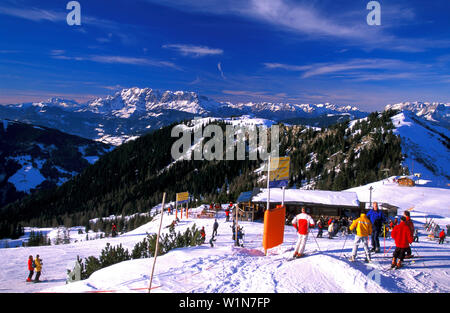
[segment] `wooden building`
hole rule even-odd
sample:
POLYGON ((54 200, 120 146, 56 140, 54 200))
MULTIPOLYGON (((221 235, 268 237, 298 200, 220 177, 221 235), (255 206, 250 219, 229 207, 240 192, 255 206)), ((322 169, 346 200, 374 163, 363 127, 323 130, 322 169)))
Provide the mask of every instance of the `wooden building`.
POLYGON ((397 180, 399 185, 404 186, 406 186, 410 187, 415 186, 415 182, 411 179, 407 177, 403 177, 405 178, 400 178, 397 180))
MULTIPOLYGON (((238 208, 239 212, 238 216, 240 220, 249 221, 253 221, 262 217, 264 212, 264 207, 252 202, 253 197, 260 192, 260 188, 256 188, 252 191, 242 192, 236 201, 236 207, 238 208)), ((235 214, 235 212, 232 213, 235 214)))
MULTIPOLYGON (((358 216, 362 208, 357 198, 356 192, 342 192, 315 190, 286 189, 284 192, 284 203, 286 207, 287 218, 292 217, 301 212, 301 207, 305 207, 310 215, 316 219, 322 215, 330 217, 351 216, 358 216)), ((242 217, 249 214, 244 212, 252 212, 252 220, 257 219, 262 217, 267 205, 267 198, 268 194, 267 189, 261 189, 257 188, 250 192, 242 193, 238 199, 238 204, 239 208, 243 213, 242 217)), ((283 195, 283 190, 280 188, 270 188, 270 207, 273 208, 282 203, 283 195)))
MULTIPOLYGON (((356 192, 340 191, 309 190, 291 189, 286 189, 284 192, 284 204, 286 207, 286 217, 289 221, 297 214, 301 212, 301 208, 305 207, 308 213, 316 220, 321 216, 327 217, 338 218, 342 216, 358 218, 362 211, 366 211, 370 209, 370 204, 365 202, 360 202, 356 192)), ((241 193, 236 202, 239 210, 239 220, 252 221, 263 218, 266 209, 268 193, 267 189, 255 188, 254 190, 241 193)), ((283 197, 283 190, 280 188, 270 188, 270 208, 274 208, 282 203, 283 197)), ((384 212, 387 217, 392 217, 397 215, 398 207, 392 205, 388 203, 383 203, 379 202, 378 207, 384 212)))

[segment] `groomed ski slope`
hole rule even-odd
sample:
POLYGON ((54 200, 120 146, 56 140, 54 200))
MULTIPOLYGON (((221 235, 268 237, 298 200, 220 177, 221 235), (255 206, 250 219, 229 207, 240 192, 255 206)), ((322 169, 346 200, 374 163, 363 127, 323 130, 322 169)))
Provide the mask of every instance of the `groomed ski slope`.
MULTIPOLYGON (((158 257, 151 292, 158 293, 301 293, 305 292, 312 293, 390 293, 416 293, 420 292, 443 293, 450 292, 450 247, 448 242, 442 245, 427 240, 423 225, 426 217, 431 216, 444 226, 450 216, 448 207, 449 193, 448 189, 426 188, 424 198, 432 191, 431 195, 438 198, 434 205, 427 208, 418 207, 412 211, 412 217, 420 232, 420 241, 413 245, 413 254, 421 256, 413 261, 406 261, 406 267, 400 270, 388 270, 392 248, 386 256, 382 253, 373 255, 374 264, 369 265, 363 262, 365 254, 360 246, 357 262, 351 263, 343 256, 351 253, 353 236, 328 239, 326 230, 323 238, 314 239, 317 229, 309 237, 306 248, 307 256, 301 259, 286 261, 292 255, 297 233, 293 227, 286 225, 283 245, 268 251, 268 256, 264 256, 262 245, 263 223, 242 222, 245 234, 245 248, 233 247, 231 236, 231 222, 226 222, 223 211, 218 214, 219 227, 217 240, 213 248, 207 243, 201 246, 177 249, 158 257)), ((108 241, 112 246, 121 244, 130 250, 144 238, 146 232, 153 233, 158 229, 160 220, 158 215, 153 221, 119 237, 94 240, 54 246, 0 249, 0 259, 7 260, 0 269, 0 292, 66 292, 73 293, 96 292, 118 292, 123 293, 148 292, 149 278, 154 258, 126 261, 95 272, 89 279, 65 285, 65 271, 67 264, 74 261, 77 255, 83 258, 92 255, 98 257, 108 241), (25 283, 27 274, 26 263, 29 254, 34 256, 39 253, 44 263, 43 278, 48 281, 39 284, 25 283)), ((402 210, 410 207, 416 193, 425 187, 402 188, 400 195, 393 184, 392 194, 385 190, 385 197, 402 199, 402 210)), ((195 223, 198 227, 205 226, 208 242, 212 231, 213 219, 196 219, 191 217, 181 221, 176 230, 181 232, 195 223)), ((163 215, 163 232, 169 231, 166 227, 172 222, 175 215, 163 215)), ((393 240, 381 238, 381 246, 388 250, 393 244, 393 240)), ((360 192, 366 192, 367 186, 362 186, 360 192)))

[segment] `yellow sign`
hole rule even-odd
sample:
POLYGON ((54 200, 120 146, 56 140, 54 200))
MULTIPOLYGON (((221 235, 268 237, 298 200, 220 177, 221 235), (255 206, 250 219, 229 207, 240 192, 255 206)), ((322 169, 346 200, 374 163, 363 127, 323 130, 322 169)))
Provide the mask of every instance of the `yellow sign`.
POLYGON ((184 203, 188 202, 189 197, 189 193, 187 192, 183 192, 181 193, 177 193, 176 196, 176 201, 179 203, 184 203))
POLYGON ((270 170, 269 181, 289 180, 290 161, 290 157, 280 157, 276 158, 271 158, 270 163, 270 170))

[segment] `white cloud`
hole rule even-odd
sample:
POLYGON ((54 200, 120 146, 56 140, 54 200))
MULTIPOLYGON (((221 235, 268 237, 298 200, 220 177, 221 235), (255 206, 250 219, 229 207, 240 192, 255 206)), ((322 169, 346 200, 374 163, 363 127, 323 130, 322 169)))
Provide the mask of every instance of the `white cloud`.
POLYGON ((222 65, 220 61, 217 65, 217 67, 220 73, 222 78, 225 79, 227 78, 225 76, 222 69, 222 65))
POLYGON ((309 65, 302 66, 285 64, 279 63, 264 63, 264 66, 269 69, 284 69, 290 71, 303 71, 307 70, 311 68, 311 66, 309 65))
POLYGON ((168 44, 161 47, 174 50, 186 56, 200 57, 214 55, 220 55, 224 54, 222 49, 212 48, 205 46, 201 46, 182 44, 168 44))
POLYGON ((373 80, 381 80, 383 76, 380 75, 376 76, 372 74, 367 74, 366 71, 376 71, 391 72, 389 75, 384 74, 384 77, 395 77, 394 74, 399 78, 408 76, 404 73, 391 73, 394 71, 402 70, 403 71, 408 70, 413 71, 424 67, 423 65, 391 59, 356 59, 345 62, 329 63, 318 63, 306 65, 295 65, 276 63, 264 63, 264 66, 269 69, 282 69, 290 71, 294 71, 303 72, 301 76, 303 78, 309 78, 311 77, 338 73, 342 75, 347 74, 354 77, 356 75, 362 80, 372 80, 369 78, 373 76, 373 80), (359 75, 362 71, 365 75, 359 75))
POLYGON ((64 21, 66 18, 66 14, 59 12, 35 8, 25 8, 23 7, 19 8, 0 6, 0 14, 15 17, 29 20, 34 21, 48 21, 55 22, 64 21))
POLYGON ((124 64, 146 66, 163 67, 167 67, 179 70, 181 70, 177 65, 171 62, 138 57, 119 56, 101 55, 77 56, 68 56, 64 55, 64 50, 53 50, 51 53, 51 57, 55 59, 65 60, 84 61, 90 61, 99 63, 112 64, 124 64))
POLYGON ((226 1, 220 0, 147 0, 147 1, 171 7, 180 10, 211 15, 232 15, 259 22, 296 34, 301 35, 303 39, 322 40, 343 40, 345 44, 359 47, 366 50, 380 49, 407 52, 421 52, 437 47, 450 47, 450 39, 437 40, 428 38, 419 38, 413 34, 409 37, 400 37, 389 32, 391 28, 409 25, 416 15, 412 7, 390 4, 383 8, 383 15, 388 22, 383 22, 383 27, 372 27, 367 25, 364 18, 368 13, 363 4, 360 10, 344 10, 331 14, 326 14, 323 9, 319 8, 317 1, 303 0, 292 1, 288 0, 230 0, 226 1))

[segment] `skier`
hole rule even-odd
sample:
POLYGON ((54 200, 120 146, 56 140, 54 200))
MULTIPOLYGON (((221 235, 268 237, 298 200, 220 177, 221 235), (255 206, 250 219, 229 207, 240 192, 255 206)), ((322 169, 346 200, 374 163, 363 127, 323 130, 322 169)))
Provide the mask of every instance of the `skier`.
POLYGON ((39 278, 40 278, 42 267, 42 261, 39 257, 39 255, 36 255, 36 257, 34 261, 35 263, 35 269, 36 275, 34 281, 35 282, 40 282, 39 278))
POLYGON ((112 226, 112 230, 111 231, 112 237, 116 237, 117 235, 117 228, 115 224, 113 222, 112 226))
POLYGON ((227 207, 225 211, 226 215, 226 222, 230 221, 229 220, 230 211, 230 207, 227 207))
POLYGON ((389 229, 387 225, 388 224, 383 224, 382 229, 383 237, 388 238, 389 238, 389 229))
POLYGON ((212 235, 213 237, 217 235, 217 232, 219 224, 218 223, 216 218, 215 221, 213 225, 213 230, 212 235))
POLYGON ((322 219, 323 218, 320 218, 317 223, 318 229, 318 233, 317 238, 322 238, 324 223, 322 219))
POLYGON ((378 205, 376 201, 373 204, 373 209, 371 209, 367 214, 367 216, 370 220, 372 224, 371 243, 372 247, 371 252, 379 253, 380 251, 380 246, 379 237, 381 233, 383 224, 386 220, 385 216, 382 211, 378 209, 378 205))
POLYGON ((35 266, 32 255, 30 255, 28 261, 28 267, 29 273, 28 277, 26 281, 29 282, 33 281, 32 280, 32 277, 34 273, 34 264, 35 266))
POLYGON ((391 220, 389 224, 389 228, 392 232, 393 227, 394 229, 394 224, 392 220, 391 220))
POLYGON ((352 251, 352 255, 350 259, 351 261, 355 261, 359 244, 362 243, 365 251, 366 257, 366 261, 369 262, 371 261, 370 253, 368 245, 368 237, 372 232, 372 224, 367 217, 365 213, 361 213, 360 217, 353 221, 349 229, 352 231, 356 228, 356 233, 353 250, 352 251))
POLYGON ((332 239, 334 231, 334 221, 331 217, 330 220, 328 222, 328 233, 329 239, 332 239))
POLYGON ((205 230, 203 226, 200 232, 202 240, 202 244, 203 242, 204 244, 205 240, 206 235, 205 230))
POLYGON ((439 235, 439 244, 443 244, 446 236, 445 231, 442 229, 439 235))
MULTIPOLYGON (((410 217, 410 212, 408 211, 404 211, 403 216, 404 216, 406 220, 405 222, 408 227, 409 227, 411 234, 414 234, 414 225, 410 217)), ((408 259, 413 257, 410 246, 408 246, 406 250, 406 253, 405 258, 408 259)))
POLYGON ((213 234, 209 242, 212 248, 213 246, 214 248, 214 243, 213 245, 214 241, 216 241, 215 237, 213 234))
POLYGON ((418 230, 416 229, 414 230, 414 234, 413 241, 415 242, 419 242, 418 230))
POLYGON ((315 224, 313 219, 306 213, 305 207, 301 207, 301 213, 294 217, 292 224, 296 229, 298 233, 298 238, 295 249, 293 257, 294 258, 302 257, 306 244, 309 231, 309 227, 314 227, 315 224))
POLYGON ((243 246, 243 236, 242 227, 240 226, 238 226, 237 235, 236 246, 243 246), (241 240, 241 244, 240 242, 241 240))
POLYGON ((391 236, 395 242, 396 248, 394 252, 392 261, 391 268, 401 268, 403 260, 405 256, 406 250, 413 241, 413 238, 410 229, 406 223, 406 217, 402 215, 400 225, 395 226, 391 234, 391 236))

